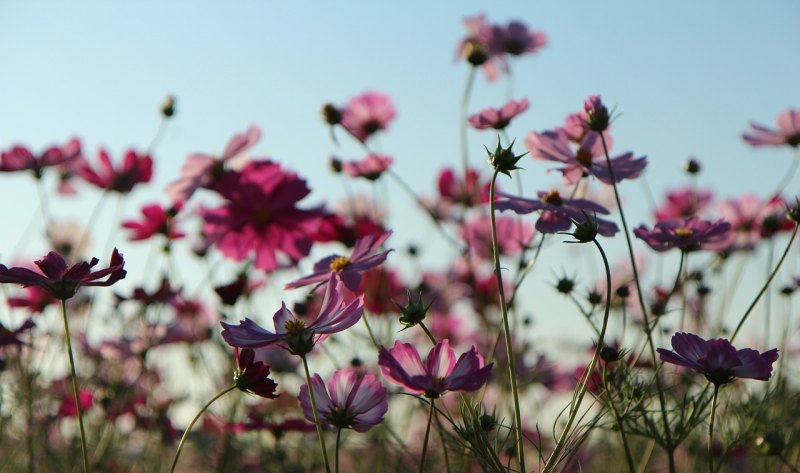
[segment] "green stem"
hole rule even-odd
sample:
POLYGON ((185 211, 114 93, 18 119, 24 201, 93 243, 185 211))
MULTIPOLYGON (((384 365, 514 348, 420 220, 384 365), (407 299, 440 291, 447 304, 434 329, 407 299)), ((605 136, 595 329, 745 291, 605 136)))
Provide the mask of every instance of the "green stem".
POLYGON ((508 315, 500 264, 500 256, 497 233, 495 210, 495 187, 496 181, 499 171, 495 169, 490 186, 490 210, 492 237, 495 271, 499 294, 503 327, 503 331, 505 340, 510 382, 512 391, 514 406, 514 418, 516 439, 517 457, 521 472, 526 472, 524 457, 523 438, 519 400, 519 395, 515 370, 515 365, 508 315))
POLYGON ((461 146, 461 157, 465 187, 467 184, 467 179, 469 171, 468 142, 467 144, 467 118, 470 95, 472 90, 476 73, 476 67, 471 67, 463 93, 461 103, 459 115, 459 126, 461 146))
POLYGON ((182 436, 177 449, 173 462, 171 466, 170 473, 174 472, 177 465, 183 448, 190 432, 197 421, 208 408, 217 400, 226 394, 237 388, 235 384, 232 387, 227 388, 216 395, 204 405, 192 420, 185 430, 182 436))
POLYGON ((611 392, 607 374, 607 366, 604 364, 602 372, 604 387, 608 401, 618 427, 624 449, 626 459, 630 473, 636 473, 636 471, 624 427, 622 419, 611 392))
POLYGON ((84 427, 82 409, 80 403, 80 397, 72 347, 66 307, 66 300, 62 298, 61 302, 62 312, 62 316, 64 327, 65 340, 67 348, 70 365, 73 391, 77 414, 80 435, 82 456, 84 473, 89 473, 89 466, 86 442, 86 436, 84 427))
POLYGON ((714 391, 712 401, 712 406, 711 415, 708 434, 708 459, 709 473, 714 473, 713 458, 713 433, 716 410, 719 385, 714 383, 714 391))
POLYGON ((335 473, 339 473, 339 454, 340 448, 341 428, 337 428, 337 432, 335 450, 335 473))
POLYGON ((431 342, 434 346, 438 343, 437 342, 434 336, 427 327, 422 321, 421 322, 420 320, 419 325, 425 333, 431 342))
POLYGON ((308 366, 306 356, 301 356, 305 372, 307 383, 307 389, 311 404, 313 416, 316 427, 317 433, 325 467, 327 473, 331 473, 331 470, 326 448, 321 425, 318 414, 314 393, 312 387, 311 377, 308 366))
POLYGON ((432 397, 430 400, 430 407, 429 416, 423 443, 423 447, 420 460, 419 469, 419 473, 422 473, 424 470, 424 466, 426 458, 427 449, 431 427, 435 410, 434 405, 434 400, 432 397))

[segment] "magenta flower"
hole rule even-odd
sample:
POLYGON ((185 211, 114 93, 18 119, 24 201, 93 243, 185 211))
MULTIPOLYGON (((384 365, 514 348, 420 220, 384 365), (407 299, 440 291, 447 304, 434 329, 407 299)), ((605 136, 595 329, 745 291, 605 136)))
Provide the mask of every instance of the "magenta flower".
POLYGON ((189 155, 181 169, 181 177, 169 185, 166 190, 168 196, 174 202, 186 201, 198 188, 209 188, 223 173, 225 163, 234 158, 241 155, 254 146, 259 140, 261 136, 261 129, 253 123, 246 132, 234 135, 229 141, 222 154, 218 157, 201 153, 194 153, 189 155))
MULTIPOLYGON (((311 380, 312 387, 321 424, 339 428, 351 428, 358 432, 367 432, 374 426, 380 423, 388 409, 388 391, 378 380, 374 375, 360 373, 351 369, 343 369, 335 372, 326 385, 318 374, 314 374, 311 380)), ((305 418, 313 423, 314 419, 307 387, 302 387, 298 396, 305 418)))
POLYGON ((8 329, 0 322, 0 347, 12 345, 22 345, 27 344, 18 337, 27 331, 29 331, 36 325, 33 320, 30 318, 17 328, 13 330, 8 329))
POLYGON ((686 252, 704 249, 727 242, 731 233, 731 224, 721 219, 711 222, 695 217, 687 219, 676 219, 657 223, 653 229, 649 230, 643 226, 634 229, 634 235, 646 242, 654 251, 663 252, 673 248, 678 248, 686 252))
POLYGON ((23 146, 15 146, 8 150, 0 153, 0 172, 11 172, 27 170, 31 171, 37 179, 42 177, 44 169, 48 167, 65 165, 77 159, 81 153, 81 142, 77 139, 73 138, 64 146, 53 146, 48 148, 38 156, 34 155, 29 149, 23 146))
POLYGON ((369 91, 351 99, 342 111, 342 117, 341 124, 349 133, 363 143, 373 134, 378 131, 387 129, 389 124, 395 116, 396 112, 389 96, 379 92, 369 91))
POLYGON ((96 170, 91 167, 87 161, 83 160, 77 170, 78 175, 88 182, 100 188, 120 193, 129 193, 137 184, 150 182, 152 175, 152 158, 146 154, 138 154, 133 150, 128 150, 125 154, 121 167, 116 168, 112 162, 106 150, 102 149, 99 152, 100 167, 96 170))
POLYGON ((518 101, 511 100, 500 109, 491 107, 483 110, 469 117, 468 122, 477 130, 489 129, 501 130, 506 128, 510 123, 512 119, 521 114, 529 108, 529 102, 527 98, 523 98, 522 100, 518 101))
POLYGON ((360 161, 346 161, 341 163, 342 169, 346 174, 352 177, 362 177, 368 180, 376 180, 390 167, 393 162, 392 158, 386 155, 378 154, 370 154, 360 161))
POLYGON ((242 171, 229 171, 217 182, 216 189, 227 201, 223 207, 204 211, 203 215, 205 222, 203 229, 209 241, 215 243, 222 255, 237 261, 246 259, 255 252, 255 267, 269 272, 287 264, 278 260, 279 252, 290 264, 294 264, 309 253, 312 243, 312 237, 317 229, 322 214, 319 208, 299 209, 294 205, 311 192, 304 181, 294 173, 284 171, 279 164, 269 161, 250 162, 242 171))
POLYGON ((469 168, 466 175, 466 184, 464 181, 463 173, 457 173, 451 168, 447 168, 441 171, 438 180, 438 186, 440 198, 450 204, 458 204, 467 207, 471 207, 480 205, 489 201, 489 186, 490 184, 488 180, 482 180, 479 171, 473 168, 469 168))
POLYGON ((511 21, 505 26, 495 25, 492 29, 492 35, 490 39, 490 49, 496 53, 504 53, 513 56, 518 56, 527 53, 534 54, 547 44, 548 38, 544 33, 531 31, 525 24, 519 21, 511 21))
POLYGON ((220 322, 223 328, 222 337, 230 346, 244 348, 259 348, 271 346, 279 346, 299 356, 304 356, 312 350, 315 344, 329 334, 343 331, 358 322, 363 312, 363 295, 346 302, 342 283, 335 274, 331 274, 319 314, 313 322, 307 323, 307 320, 298 318, 282 303, 281 308, 273 315, 274 332, 266 330, 248 318, 236 325, 220 322))
POLYGON ((759 124, 751 123, 752 132, 742 134, 742 138, 747 142, 753 146, 779 146, 788 145, 794 148, 800 147, 800 109, 787 109, 779 114, 776 118, 778 129, 774 130, 759 124))
POLYGON ((574 222, 583 223, 587 221, 587 215, 597 222, 597 233, 606 237, 613 236, 619 229, 614 222, 599 218, 596 218, 596 214, 606 215, 610 213, 607 209, 594 202, 583 199, 572 199, 562 198, 557 189, 549 192, 538 192, 539 199, 527 199, 501 193, 497 194, 505 199, 496 202, 495 208, 500 211, 511 210, 518 214, 526 214, 536 211, 541 211, 541 215, 535 226, 536 230, 545 233, 555 233, 569 230, 574 222))
POLYGON ((81 286, 109 286, 124 278, 126 274, 124 267, 125 262, 121 254, 114 248, 108 268, 92 272, 91 268, 99 263, 98 259, 94 258, 89 262, 82 261, 72 266, 68 267, 63 257, 55 252, 51 251, 42 259, 34 262, 42 273, 38 273, 27 268, 19 267, 8 268, 0 263, 0 283, 13 283, 20 284, 24 287, 38 286, 48 291, 54 297, 61 300, 66 300, 74 296, 81 286), (99 280, 107 276, 106 281, 99 280))
POLYGON ((747 348, 736 350, 727 339, 712 339, 707 341, 694 334, 680 332, 673 335, 672 340, 672 351, 661 348, 657 349, 662 361, 686 367, 701 373, 710 381, 718 386, 729 382, 736 378, 748 378, 766 381, 770 379, 774 363, 779 356, 777 347, 760 354, 757 350, 747 348))
POLYGON ((709 191, 698 191, 688 186, 687 188, 671 191, 667 194, 666 201, 659 206, 655 212, 655 217, 657 221, 662 221, 697 216, 706 209, 711 202, 713 194, 709 191))
POLYGON ((432 399, 437 398, 447 391, 462 392, 475 391, 485 384, 490 377, 493 364, 484 366, 484 360, 475 346, 463 354, 456 360, 454 352, 447 339, 441 341, 430 351, 424 365, 415 347, 409 344, 396 341, 392 349, 381 347, 379 353, 379 365, 383 374, 389 381, 404 387, 411 393, 422 394, 432 399))
POLYGON ((167 239, 172 240, 181 238, 186 235, 175 227, 173 219, 182 207, 182 202, 177 202, 174 206, 168 209, 164 209, 161 205, 157 204, 148 205, 142 208, 141 211, 143 218, 142 220, 128 220, 122 223, 122 227, 131 230, 130 240, 135 241, 146 240, 157 234, 164 235, 167 239))
POLYGON ((255 394, 264 398, 273 399, 279 396, 274 392, 277 388, 277 383, 269 378, 270 370, 269 366, 259 361, 255 361, 255 354, 254 350, 247 348, 240 350, 236 347, 235 352, 237 363, 237 369, 234 376, 235 384, 241 391, 255 394))
POLYGON ((356 293, 361 282, 363 273, 382 264, 391 250, 379 251, 392 232, 387 232, 380 235, 371 234, 357 241, 350 256, 331 255, 320 260, 314 265, 314 273, 286 284, 285 289, 291 289, 301 287, 316 283, 321 284, 328 280, 335 274, 349 291, 356 293))

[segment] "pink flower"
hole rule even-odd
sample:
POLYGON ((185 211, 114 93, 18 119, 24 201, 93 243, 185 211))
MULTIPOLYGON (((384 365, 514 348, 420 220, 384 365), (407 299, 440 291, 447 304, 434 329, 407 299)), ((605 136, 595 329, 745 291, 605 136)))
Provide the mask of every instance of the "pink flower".
POLYGON ((779 114, 776 118, 778 129, 774 130, 759 124, 751 123, 752 132, 742 134, 742 138, 747 142, 753 146, 779 146, 788 145, 794 148, 800 147, 800 109, 787 109, 779 114))
POLYGON ((716 385, 726 384, 736 378, 748 378, 766 381, 770 379, 772 371, 772 366, 779 356, 777 348, 761 353, 750 348, 736 350, 727 339, 712 339, 707 341, 694 334, 680 332, 673 335, 672 340, 673 352, 659 347, 658 351, 662 361, 690 368, 705 375, 707 379, 716 385))
POLYGON ((670 220, 678 218, 688 218, 693 216, 697 216, 707 208, 712 199, 712 192, 708 191, 698 191, 688 186, 687 188, 671 191, 667 195, 666 200, 655 212, 655 217, 657 221, 661 221, 670 220))
POLYGON ((464 39, 460 41, 456 52, 457 58, 463 58, 474 67, 481 66, 490 82, 496 80, 499 76, 500 72, 500 68, 505 69, 506 67, 502 60, 502 57, 493 50, 492 45, 496 43, 494 39, 495 31, 492 25, 486 22, 485 15, 480 14, 473 17, 465 18, 463 23, 467 31, 467 35, 464 39))
MULTIPOLYGON (((65 389, 64 389, 65 392, 62 396, 60 404, 58 408, 58 417, 77 417, 77 411, 74 396, 65 389)), ((78 398, 80 403, 81 409, 84 413, 94 405, 94 396, 90 390, 86 389, 80 389, 78 398)))
POLYGON ((78 139, 74 138, 63 146, 53 146, 48 148, 38 156, 35 155, 25 147, 21 146, 15 146, 8 150, 0 153, 0 172, 13 172, 17 171, 30 170, 37 179, 42 177, 44 169, 48 167, 65 165, 77 159, 81 153, 81 144, 78 139))
POLYGON ((393 162, 392 158, 388 156, 380 154, 370 154, 360 161, 346 161, 341 163, 343 172, 352 177, 362 177, 368 180, 376 180, 390 167, 393 162))
MULTIPOLYGON (((594 220, 596 214, 606 215, 610 213, 607 209, 591 201, 583 199, 572 199, 562 198, 557 189, 549 192, 538 192, 539 199, 527 199, 499 193, 506 200, 500 200, 495 204, 495 208, 500 211, 511 210, 519 214, 526 214, 536 211, 541 211, 541 215, 535 226, 537 230, 543 233, 555 233, 569 230, 574 222, 585 223, 587 215, 594 220)), ((618 230, 616 223, 596 217, 597 233, 604 236, 613 236, 618 230)))
POLYGON ((513 56, 517 56, 527 53, 534 54, 547 44, 548 38, 544 33, 531 31, 525 24, 519 21, 511 21, 505 26, 497 25, 493 26, 490 47, 494 53, 504 53, 513 56))
POLYGON ((721 219, 711 222, 695 217, 687 219, 677 219, 657 223, 653 229, 649 230, 643 226, 634 229, 634 234, 656 251, 663 252, 673 248, 677 248, 688 252, 707 248, 712 245, 725 243, 729 239, 731 230, 731 224, 721 219))
POLYGON ((259 140, 261 136, 261 129, 253 123, 246 132, 234 135, 229 141, 223 153, 218 157, 201 153, 194 153, 189 155, 181 169, 181 177, 169 185, 166 190, 168 196, 174 202, 186 201, 198 188, 209 188, 223 173, 225 163, 242 154, 254 146, 259 140))
MULTIPOLYGON (((526 222, 522 222, 519 218, 499 217, 496 220, 498 247, 501 255, 513 255, 518 254, 531 242, 535 230, 526 222)), ((472 218, 464 223, 460 229, 461 236, 477 257, 485 259, 491 258, 493 253, 491 217, 487 215, 480 215, 472 218)))
POLYGON ((464 182, 462 173, 456 173, 452 168, 446 168, 439 174, 438 185, 439 193, 440 197, 448 203, 462 205, 466 207, 471 207, 489 202, 489 180, 482 180, 479 171, 473 168, 469 168, 466 177, 466 183, 464 182))
POLYGON ((286 284, 285 289, 297 288, 316 283, 322 284, 333 275, 337 276, 348 290, 355 293, 358 289, 362 276, 365 272, 382 264, 391 250, 379 251, 392 232, 387 232, 381 235, 369 235, 357 241, 350 257, 341 256, 335 254, 319 260, 314 266, 314 273, 286 284))
POLYGON ((399 311, 393 301, 402 299, 406 292, 406 288, 401 282, 396 272, 383 266, 378 267, 368 270, 361 279, 361 283, 357 292, 364 295, 364 307, 373 314, 386 314, 399 311))
POLYGON ((99 152, 99 169, 94 169, 84 159, 77 170, 80 177, 100 188, 120 193, 129 193, 137 184, 150 182, 152 176, 152 158, 148 155, 137 154, 134 150, 128 150, 125 154, 122 165, 118 168, 113 165, 107 152, 103 148, 99 152))
POLYGON ((422 394, 430 398, 437 398, 447 391, 462 392, 475 391, 485 384, 490 377, 493 364, 484 366, 484 360, 475 346, 463 354, 456 360, 454 351, 450 347, 447 339, 441 341, 430 351, 424 364, 415 348, 410 344, 396 341, 392 349, 381 347, 379 353, 379 365, 383 374, 389 381, 404 387, 411 393, 422 394))
POLYGON ((133 231, 129 238, 133 241, 146 240, 157 234, 164 235, 169 240, 173 240, 181 238, 186 235, 176 228, 173 222, 173 218, 182 209, 182 203, 178 202, 171 209, 164 209, 161 205, 157 204, 147 205, 140 210, 144 219, 140 221, 134 220, 128 220, 122 223, 122 227, 133 231))
POLYGON ((729 199, 720 204, 719 208, 720 216, 731 224, 733 236, 732 241, 727 242, 726 250, 732 251, 753 249, 763 239, 772 237, 775 233, 792 229, 794 225, 786 216, 786 203, 781 197, 777 196, 767 201, 762 201, 757 195, 745 195, 735 199, 729 199))
POLYGON ((277 383, 269 378, 270 370, 269 366, 259 361, 255 361, 255 352, 251 349, 245 348, 241 350, 236 347, 235 352, 237 363, 237 368, 234 378, 236 386, 242 391, 255 394, 264 398, 275 399, 278 395, 274 392, 277 388, 277 383))
POLYGON ((344 298, 343 283, 331 274, 319 314, 313 322, 309 323, 304 319, 299 319, 282 303, 281 308, 273 315, 274 332, 266 330, 248 318, 236 325, 220 322, 223 328, 222 337, 230 346, 244 348, 260 348, 274 345, 282 347, 299 356, 304 356, 312 350, 314 345, 327 335, 345 330, 358 322, 363 312, 363 295, 348 302, 344 298))
POLYGON ((53 297, 49 291, 38 286, 29 286, 24 289, 25 294, 22 296, 8 296, 7 299, 9 307, 24 308, 34 314, 41 313, 49 306, 59 301, 53 297))
POLYGON ((98 259, 94 258, 89 262, 82 261, 68 268, 66 262, 60 254, 51 251, 43 259, 33 262, 39 267, 40 273, 21 267, 8 268, 0 263, 0 283, 14 283, 23 285, 23 287, 38 286, 45 289, 56 298, 62 300, 70 299, 83 286, 109 286, 124 278, 126 274, 123 257, 115 248, 111 257, 110 264, 108 268, 92 272, 91 268, 99 263, 98 259), (98 280, 108 276, 104 282, 98 280))
POLYGON ((339 214, 324 214, 316 231, 313 236, 314 242, 328 242, 335 241, 340 242, 348 247, 353 247, 358 240, 369 235, 379 236, 386 232, 385 228, 379 223, 374 221, 369 215, 357 215, 347 220, 339 214))
POLYGON ((524 98, 520 101, 511 100, 500 109, 490 108, 484 109, 468 118, 468 122, 476 129, 482 130, 491 128, 497 130, 505 129, 510 123, 512 119, 521 114, 529 108, 529 102, 527 98, 524 98))
POLYGON ((607 108, 603 103, 599 95, 595 95, 589 97, 584 103, 583 117, 588 129, 600 133, 605 132, 609 127, 611 120, 610 114, 607 108))
POLYGON ((365 142, 373 134, 378 131, 387 129, 389 124, 395 116, 396 112, 389 96, 379 92, 369 91, 351 99, 343 110, 341 124, 349 133, 360 141, 365 142))
MULTIPOLYGON (((321 377, 317 373, 312 377, 311 383, 321 424, 339 428, 351 428, 358 432, 366 432, 382 421, 384 416, 388 409, 388 392, 373 374, 361 374, 351 369, 343 369, 335 372, 327 383, 327 389, 321 377)), ((302 387, 298 396, 305 418, 310 421, 314 419, 307 387, 302 387)))
POLYGON ((255 253, 255 267, 268 272, 285 265, 278 260, 279 253, 285 256, 289 263, 294 264, 309 253, 313 237, 322 214, 318 208, 305 210, 295 207, 296 203, 311 192, 304 181, 295 174, 282 170, 279 164, 270 161, 250 162, 241 172, 229 171, 218 181, 216 189, 227 201, 223 207, 204 211, 205 224, 203 229, 209 240, 215 243, 222 255, 240 262, 255 253))

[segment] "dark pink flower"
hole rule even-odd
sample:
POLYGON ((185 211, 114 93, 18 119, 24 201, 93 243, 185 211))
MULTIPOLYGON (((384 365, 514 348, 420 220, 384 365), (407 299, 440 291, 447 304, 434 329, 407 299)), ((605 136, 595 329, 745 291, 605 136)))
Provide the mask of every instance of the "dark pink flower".
POLYGON ((47 289, 37 286, 29 286, 24 289, 24 295, 20 296, 8 296, 7 300, 10 307, 20 308, 24 308, 34 314, 41 313, 49 306, 58 302, 47 289))
POLYGON ((379 365, 383 374, 389 381, 404 387, 411 393, 422 394, 430 398, 437 398, 447 391, 462 392, 475 391, 485 384, 490 377, 493 364, 484 366, 484 360, 475 346, 463 354, 456 360, 454 352, 446 339, 436 344, 429 353, 424 365, 416 348, 409 344, 396 341, 392 349, 381 347, 379 353, 379 365))
POLYGON ((587 221, 587 215, 597 222, 597 233, 604 236, 612 236, 619 230, 615 223, 604 219, 596 218, 596 214, 606 215, 610 213, 607 209, 591 201, 583 199, 564 199, 556 189, 549 192, 538 192, 539 199, 527 199, 499 193, 506 200, 500 200, 494 205, 497 210, 511 210, 519 214, 526 214, 536 211, 542 212, 534 228, 543 233, 555 233, 569 230, 574 222, 583 223, 587 221))
POLYGON ((314 242, 328 242, 335 241, 340 242, 348 247, 353 247, 357 241, 369 235, 379 236, 386 232, 382 224, 375 221, 368 215, 357 215, 347 220, 339 214, 327 213, 323 216, 317 229, 313 236, 314 242))
POLYGON ((248 348, 240 349, 236 347, 235 352, 237 363, 237 368, 234 378, 236 386, 242 391, 254 394, 264 398, 273 399, 279 396, 274 392, 277 388, 277 383, 269 378, 270 370, 269 366, 259 361, 255 361, 255 354, 253 350, 248 348))
POLYGON ((376 180, 390 167, 393 162, 392 158, 386 155, 378 154, 370 154, 360 161, 346 161, 341 163, 342 169, 346 174, 352 177, 362 177, 368 180, 376 180))
POLYGON ((307 323, 307 320, 298 318, 282 303, 281 308, 273 316, 274 332, 266 330, 248 318, 236 325, 220 322, 223 328, 222 337, 230 346, 244 348, 260 348, 273 345, 282 347, 299 356, 304 356, 313 349, 313 345, 329 334, 343 331, 358 322, 363 312, 363 295, 346 302, 343 283, 331 274, 319 314, 313 322, 307 323))
POLYGON ((288 283, 284 288, 289 289, 297 288, 317 283, 319 285, 329 280, 332 275, 336 275, 349 291, 356 293, 361 282, 362 276, 365 272, 382 264, 391 250, 379 251, 392 232, 387 232, 381 235, 369 235, 357 241, 350 256, 331 255, 320 260, 315 264, 313 274, 288 283))
MULTIPOLYGON (((326 385, 318 374, 314 374, 311 381, 320 422, 325 425, 337 428, 350 428, 359 432, 367 432, 374 426, 380 423, 388 409, 388 392, 373 374, 363 374, 351 369, 343 369, 335 372, 326 385)), ((314 419, 307 387, 300 388, 299 399, 305 418, 310 421, 314 419)))
POLYGON ((80 177, 100 188, 120 193, 129 193, 137 184, 150 182, 152 175, 152 158, 146 154, 138 154, 133 149, 126 152, 121 166, 117 168, 112 163, 107 151, 102 148, 99 152, 99 167, 96 171, 89 165, 88 161, 83 160, 77 170, 80 177))
POLYGON ((396 112, 389 96, 379 92, 369 91, 351 99, 342 111, 342 125, 347 131, 361 142, 365 142, 370 136, 378 131, 387 129, 389 124, 395 116, 396 112))
POLYGON ((21 345, 26 344, 18 336, 30 330, 36 325, 33 320, 29 318, 21 325, 17 328, 13 330, 8 329, 0 322, 0 347, 11 345, 21 345))
POLYGON ((788 145, 794 148, 800 147, 800 109, 788 109, 778 114, 776 118, 778 129, 774 130, 759 124, 751 123, 752 132, 742 134, 742 137, 745 141, 754 146, 779 146, 788 145))
POLYGON ((726 339, 717 339, 705 340, 695 334, 679 332, 672 336, 672 351, 661 348, 657 349, 662 361, 686 367, 701 373, 710 381, 716 385, 726 384, 736 378, 748 378, 766 381, 770 379, 774 363, 779 356, 777 347, 760 354, 757 350, 747 348, 738 350, 726 339))
POLYGON ((655 217, 657 221, 661 221, 698 216, 707 208, 711 201, 713 195, 711 191, 698 191, 688 186, 687 188, 671 191, 667 194, 666 201, 659 207, 655 210, 655 217))
POLYGON ((53 146, 48 148, 38 156, 34 155, 29 149, 23 146, 15 146, 8 150, 0 153, 0 172, 13 172, 27 170, 31 171, 37 179, 42 177, 44 169, 48 167, 65 165, 77 159, 81 153, 81 144, 78 139, 74 138, 63 146, 53 146))
POLYGON ((469 168, 467 172, 465 184, 463 173, 457 173, 451 168, 446 168, 440 172, 438 180, 439 196, 450 205, 462 205, 466 207, 471 207, 480 205, 489 201, 489 183, 488 179, 482 180, 479 171, 473 168, 469 168))
POLYGON ((357 292, 364 295, 364 308, 373 314, 386 314, 399 311, 393 301, 402 299, 406 292, 406 288, 401 282, 396 272, 383 266, 379 266, 367 271, 361 279, 361 283, 357 292))
POLYGON ((181 169, 181 177, 169 185, 166 190, 168 196, 174 202, 186 201, 198 188, 210 188, 218 178, 222 177, 225 163, 242 154, 254 146, 259 140, 261 136, 261 129, 253 123, 246 132, 234 135, 229 141, 223 152, 219 157, 201 153, 194 153, 189 155, 181 169))
POLYGON ((135 220, 128 220, 124 222, 121 227, 132 230, 130 237, 130 241, 146 240, 157 234, 163 235, 169 240, 173 240, 181 238, 186 235, 175 227, 173 219, 182 207, 182 202, 178 202, 172 207, 168 209, 164 209, 161 205, 157 204, 147 205, 141 209, 143 219, 139 221, 135 220))
POLYGON ((289 264, 294 264, 309 253, 312 243, 312 239, 322 214, 319 208, 309 209, 298 209, 295 204, 311 192, 304 181, 294 173, 284 171, 279 164, 269 161, 250 162, 242 171, 229 171, 217 182, 216 189, 227 201, 223 207, 204 211, 203 215, 205 222, 203 229, 209 241, 214 243, 224 256, 240 262, 255 252, 255 267, 269 272, 287 264, 278 260, 279 253, 285 256, 289 264))
MULTIPOLYGON (((498 248, 501 255, 513 255, 518 254, 531 243, 535 230, 526 222, 522 221, 518 218, 498 217, 496 221, 496 228, 498 248)), ((460 233, 462 238, 477 257, 485 259, 492 258, 493 251, 491 219, 490 215, 478 215, 464 222, 460 229, 460 233)))
POLYGON ((534 54, 547 44, 548 40, 547 36, 541 32, 535 32, 529 29, 523 22, 513 20, 504 26, 498 25, 493 26, 490 41, 490 49, 497 54, 504 53, 513 56, 519 56, 526 53, 534 54))
MULTIPOLYGON (((77 416, 77 410, 73 394, 64 389, 65 392, 62 396, 58 410, 58 417, 73 417, 77 416)), ((89 389, 80 389, 78 398, 80 403, 81 409, 83 413, 90 409, 94 404, 95 397, 89 389)))
POLYGON ((501 109, 491 108, 484 109, 468 118, 468 122, 476 129, 482 130, 485 129, 490 129, 500 130, 504 129, 510 124, 511 120, 528 109, 530 103, 526 97, 519 101, 512 100, 505 104, 501 109))
POLYGON ((694 251, 725 243, 730 238, 731 224, 721 219, 714 222, 703 220, 697 217, 692 217, 688 219, 676 219, 657 223, 653 229, 649 230, 643 226, 634 229, 634 234, 656 251, 661 252, 677 247, 683 251, 694 251))
POLYGON ((41 272, 39 273, 23 267, 13 267, 9 269, 4 265, 0 264, 0 283, 13 283, 20 284, 24 287, 37 286, 44 288, 57 299, 64 300, 68 299, 75 295, 79 288, 83 286, 109 286, 124 278, 126 274, 123 256, 114 248, 108 268, 92 272, 91 268, 99 263, 98 259, 94 258, 89 262, 82 261, 68 268, 63 256, 51 251, 42 259, 34 262, 41 272), (108 276, 104 282, 98 280, 108 276))
POLYGON ((728 242, 724 249, 731 251, 742 250, 751 250, 763 239, 773 237, 777 232, 791 230, 795 226, 786 216, 787 205, 781 197, 777 196, 765 201, 755 195, 745 195, 738 198, 726 200, 719 205, 720 216, 731 224, 733 236, 732 240, 728 242))

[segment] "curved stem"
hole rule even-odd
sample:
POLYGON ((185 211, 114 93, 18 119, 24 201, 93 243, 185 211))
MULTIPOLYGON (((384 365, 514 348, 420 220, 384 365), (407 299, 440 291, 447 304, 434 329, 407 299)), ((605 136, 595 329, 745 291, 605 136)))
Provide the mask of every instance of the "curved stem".
POLYGON ((430 407, 429 416, 423 443, 423 447, 420 460, 419 469, 419 473, 423 473, 426 457, 427 449, 432 422, 435 411, 434 404, 434 399, 430 398, 430 407))
POLYGON ((183 446, 184 446, 190 432, 197 421, 208 408, 217 400, 226 394, 237 388, 235 384, 228 388, 227 388, 216 395, 204 405, 192 420, 185 430, 180 440, 170 471, 171 473, 175 471, 183 446))
POLYGON ((777 187, 769 197, 779 196, 791 181, 795 174, 798 168, 798 164, 800 164, 800 150, 795 149, 793 158, 790 167, 787 171, 777 187))
POLYGON ((521 472, 525 472, 523 436, 522 432, 521 417, 519 403, 519 395, 516 376, 515 367, 508 315, 500 264, 500 255, 497 234, 497 230, 495 212, 495 187, 496 181, 499 171, 495 170, 490 185, 490 210, 492 237, 495 271, 500 301, 501 311, 506 348, 506 352, 508 363, 510 381, 514 405, 514 418, 516 439, 517 457, 521 472))
POLYGON ((316 428, 325 467, 327 473, 331 473, 331 470, 326 448, 321 425, 318 414, 314 393, 312 388, 311 379, 306 357, 301 355, 307 382, 307 388, 311 404, 314 421, 316 428))
POLYGON ((419 325, 425 333, 431 342, 434 346, 437 344, 437 340, 427 327, 422 321, 421 322, 420 320, 419 325))
POLYGON ((78 423, 80 434, 82 456, 84 472, 89 473, 89 468, 88 457, 86 443, 86 436, 84 427, 82 410, 75 366, 73 353, 71 345, 71 340, 69 327, 66 308, 66 300, 62 298, 61 303, 65 340, 67 348, 71 372, 73 392, 76 407, 78 423))
POLYGON ((716 410, 719 385, 715 383, 712 401, 712 406, 711 415, 708 434, 708 452, 707 450, 708 459, 709 473, 714 473, 713 458, 713 433, 716 410))

